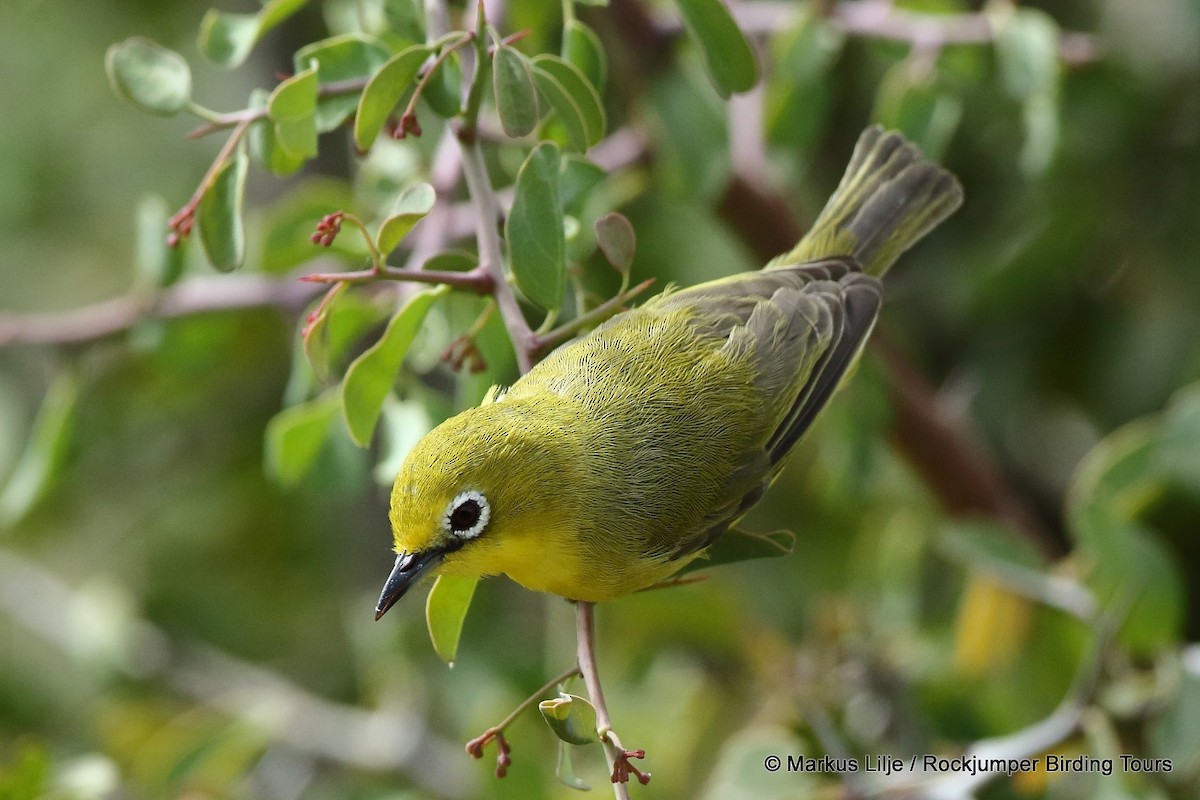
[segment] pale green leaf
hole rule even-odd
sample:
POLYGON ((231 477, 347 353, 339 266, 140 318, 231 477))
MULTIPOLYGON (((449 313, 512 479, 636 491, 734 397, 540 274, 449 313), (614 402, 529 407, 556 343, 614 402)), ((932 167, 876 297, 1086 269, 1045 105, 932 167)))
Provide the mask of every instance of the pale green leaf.
POLYGON ((216 65, 227 68, 237 67, 244 62, 257 42, 270 30, 307 5, 307 0, 269 0, 257 14, 233 14, 210 9, 201 22, 197 45, 204 56, 216 65))
POLYGON ((957 128, 962 116, 962 102, 959 97, 939 87, 934 72, 916 73, 910 63, 903 61, 892 66, 882 79, 876 98, 873 119, 886 128, 898 130, 915 143, 931 158, 936 159, 941 156, 957 128))
POLYGON ((578 745, 592 744, 599 740, 595 707, 585 698, 561 692, 558 697, 539 702, 539 709, 548 725, 559 739, 569 744, 578 745))
POLYGON ((548 75, 567 93, 575 107, 579 109, 580 118, 584 127, 587 147, 595 145, 603 138, 606 126, 605 114, 601 100, 596 89, 576 66, 550 54, 543 54, 533 58, 531 63, 536 74, 548 75))
POLYGON ((546 310, 557 309, 561 302, 565 285, 565 241, 558 178, 560 154, 556 145, 544 142, 531 152, 518 173, 512 209, 505 223, 512 272, 519 288, 531 301, 546 310))
POLYGON ((599 38, 588 26, 576 19, 571 19, 565 23, 563 31, 562 55, 563 59, 577 67, 586 79, 602 94, 607 76, 607 59, 599 38))
POLYGON ((723 97, 751 89, 758 80, 758 69, 752 48, 721 0, 676 0, 687 31, 700 48, 705 65, 716 88, 723 97))
POLYGON ((279 84, 272 92, 268 100, 268 116, 275 126, 275 138, 280 148, 290 157, 307 159, 317 155, 317 135, 316 118, 318 78, 317 68, 314 64, 307 69, 301 71, 279 84))
POLYGON ((145 287, 163 288, 174 284, 182 274, 185 265, 183 246, 170 247, 167 242, 168 220, 172 211, 165 200, 159 194, 146 195, 139 201, 136 212, 135 243, 135 260, 139 283, 145 287))
POLYGON ((46 493, 57 478, 66 460, 78 395, 76 379, 72 373, 64 372, 58 376, 48 389, 33 424, 23 452, 0 494, 0 526, 8 527, 22 519, 46 493))
POLYGON ((360 446, 366 447, 369 443, 385 399, 390 391, 408 349, 415 338, 427 313, 435 301, 446 291, 446 287, 440 286, 417 294, 393 316, 380 340, 356 359, 349 368, 343 381, 341 391, 343 411, 352 439, 360 446))
MULTIPOLYGON (((290 175, 297 171, 307 160, 307 156, 295 156, 284 150, 277 137, 275 123, 268 118, 256 121, 252 124, 248 133, 248 147, 250 156, 253 162, 262 168, 276 175, 290 175)), ((259 108, 266 107, 270 96, 265 90, 256 88, 250 93, 250 108, 259 108)))
POLYGON ((110 46, 106 54, 105 65, 110 84, 117 95, 151 113, 167 116, 176 114, 188 105, 191 91, 191 73, 187 62, 177 53, 143 37, 134 37, 110 46))
POLYGON ((269 421, 266 427, 264 449, 265 470, 268 476, 284 486, 294 486, 309 472, 324 444, 337 413, 339 404, 336 392, 329 391, 314 399, 282 410, 269 421))
POLYGON ((563 85, 551 74, 535 67, 531 73, 537 86, 539 97, 554 113, 566 134, 566 142, 572 150, 582 153, 589 148, 588 128, 581 109, 563 85))
POLYGON ((512 138, 525 136, 534 129, 540 116, 534 84, 526 59, 515 49, 507 45, 497 46, 493 60, 493 86, 497 110, 505 133, 512 138))
POLYGON ((391 58, 373 75, 360 96, 354 126, 355 145, 360 152, 366 152, 374 142, 380 130, 405 92, 413 86, 421 67, 433 51, 425 45, 412 45, 391 58))
POLYGON ((378 249, 385 256, 395 249, 412 228, 432 210, 436 201, 436 192, 430 184, 422 182, 407 189, 399 196, 389 216, 382 222, 376 239, 378 249))
POLYGON ((442 575, 437 578, 427 598, 426 607, 426 621, 432 644, 437 653, 449 666, 453 667, 465 619, 479 579, 442 575))
POLYGON ((197 209, 197 225, 200 239, 207 258, 216 269, 227 272, 239 267, 244 262, 246 241, 243 213, 244 194, 248 163, 248 157, 244 147, 238 147, 233 157, 225 161, 218 170, 211 184, 202 196, 197 209))
MULTIPOLYGON (((350 33, 321 40, 300 49, 294 54, 294 64, 297 74, 314 61, 317 65, 317 82, 321 85, 332 85, 372 75, 388 61, 392 54, 383 42, 364 34, 350 33)), ((355 111, 359 102, 358 92, 321 97, 316 107, 316 129, 323 133, 335 129, 355 111)))

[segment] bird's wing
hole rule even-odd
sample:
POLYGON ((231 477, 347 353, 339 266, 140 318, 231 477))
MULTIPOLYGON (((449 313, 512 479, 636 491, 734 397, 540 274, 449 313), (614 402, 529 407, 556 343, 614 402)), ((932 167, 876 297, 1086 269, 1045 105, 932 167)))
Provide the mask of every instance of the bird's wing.
POLYGON ((850 259, 833 259, 735 276, 667 295, 653 304, 664 311, 685 310, 692 316, 698 334, 722 341, 721 349, 737 360, 748 359, 754 365, 755 385, 771 413, 761 451, 751 454, 730 479, 726 494, 705 520, 705 524, 676 551, 675 557, 706 547, 761 496, 795 443, 803 436, 857 356, 877 318, 882 301, 881 284, 850 259))

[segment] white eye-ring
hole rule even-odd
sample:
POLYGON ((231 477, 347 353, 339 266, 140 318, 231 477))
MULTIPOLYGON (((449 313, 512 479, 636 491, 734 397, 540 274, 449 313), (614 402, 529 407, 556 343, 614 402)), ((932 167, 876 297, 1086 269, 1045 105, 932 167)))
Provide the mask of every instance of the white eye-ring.
POLYGON ((445 531, 462 540, 468 540, 478 536, 485 530, 490 518, 490 506, 486 498, 481 492, 474 490, 467 490, 456 496, 448 505, 443 515, 442 526, 445 531))

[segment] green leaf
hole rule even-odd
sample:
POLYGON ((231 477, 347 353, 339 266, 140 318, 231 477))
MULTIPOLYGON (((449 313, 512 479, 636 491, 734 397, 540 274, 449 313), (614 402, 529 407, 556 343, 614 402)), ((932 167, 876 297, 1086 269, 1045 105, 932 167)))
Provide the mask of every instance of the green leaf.
POLYGON ((465 618, 479 579, 444 575, 439 575, 428 596, 426 604, 426 619, 431 641, 436 652, 449 666, 453 667, 465 618))
POLYGON ((275 137, 279 146, 287 156, 296 159, 309 159, 317 154, 317 135, 316 118, 318 78, 316 63, 306 69, 279 84, 272 92, 268 100, 268 116, 275 126, 275 137))
POLYGON ((514 138, 525 136, 533 130, 540 117, 534 83, 524 56, 510 46, 502 45, 497 47, 493 59, 493 86, 496 104, 502 127, 507 135, 514 138))
MULTIPOLYGON (((307 156, 294 156, 283 149, 276 134, 276 124, 267 118, 258 120, 251 124, 248 134, 248 147, 250 156, 253 162, 262 168, 274 174, 283 176, 295 173, 307 160, 307 156)), ((249 104, 251 108, 263 108, 267 106, 270 95, 265 90, 257 88, 251 91, 249 104)))
POLYGON ((329 391, 307 402, 292 406, 281 411, 270 420, 266 426, 264 449, 265 470, 268 476, 284 486, 294 486, 309 472, 324 444, 338 410, 339 402, 336 392, 329 391))
POLYGON ((612 212, 596 220, 595 229, 597 242, 606 259, 623 276, 629 274, 636 249, 636 235, 632 226, 628 219, 618 212, 612 212))
MULTIPOLYGON (((329 85, 366 77, 372 75, 390 60, 391 53, 383 42, 364 34, 352 33, 324 39, 302 48, 294 54, 294 65, 297 73, 315 61, 317 65, 317 82, 321 85, 329 85)), ((360 97, 358 93, 321 97, 316 108, 316 129, 320 132, 329 132, 343 123, 358 107, 360 97)))
POLYGON ((607 76, 607 59, 599 38, 588 26, 576 19, 570 19, 565 23, 563 31, 562 55, 563 59, 577 67, 585 78, 602 94, 607 76))
POLYGON ((726 8, 720 0, 676 0, 687 31, 699 47, 706 67, 719 93, 725 97, 737 92, 744 92, 753 87, 758 78, 758 70, 754 55, 749 43, 726 8))
MULTIPOLYGON (((604 136, 606 125, 605 114, 601 100, 595 88, 577 67, 554 55, 542 54, 533 58, 531 62, 535 74, 535 78, 539 75, 548 77, 568 95, 574 108, 578 109, 579 118, 582 123, 587 147, 597 144, 604 136)), ((542 88, 543 80, 538 80, 538 89, 545 94, 542 88)), ((558 107, 551 98, 549 101, 558 113, 558 107)))
MULTIPOLYGON (((582 153, 588 149, 589 143, 587 126, 580 108, 560 82, 547 72, 534 68, 532 74, 541 100, 553 110, 555 117, 565 133, 565 143, 570 149, 582 153)), ((545 139, 547 131, 544 125, 541 135, 545 139)))
POLYGON ((109 47, 105 59, 106 72, 111 86, 117 95, 148 112, 165 116, 174 115, 188 106, 191 90, 191 77, 189 65, 179 54, 146 38, 134 37, 109 47))
POLYGON ((0 495, 0 526, 8 527, 21 520, 46 493, 57 478, 66 460, 78 395, 78 388, 73 373, 65 372, 58 376, 48 389, 34 422, 24 450, 0 495))
POLYGON ((393 316, 380 340, 354 360, 344 378, 341 392, 343 411, 352 439, 361 447, 368 447, 378 417, 409 347, 412 343, 434 301, 448 290, 444 285, 415 294, 404 307, 393 316))
POLYGON ((781 157, 796 162, 804 160, 809 150, 814 147, 824 131, 832 96, 830 73, 845 42, 845 35, 819 14, 804 13, 795 27, 774 37, 770 44, 772 68, 765 92, 763 123, 767 141, 779 148, 781 157))
POLYGON ((405 190, 398 198, 390 215, 381 223, 376 240, 378 249, 384 256, 393 251, 418 222, 432 210, 436 201, 436 192, 430 184, 422 182, 405 190))
POLYGON ((418 72, 433 50, 425 45, 412 45, 389 59, 370 79, 359 98, 354 127, 355 145, 360 152, 366 152, 374 142, 380 130, 406 91, 414 86, 418 72))
POLYGON ((200 240, 209 262, 218 270, 228 272, 241 266, 245 257, 245 231, 242 211, 248 162, 248 158, 244 147, 240 146, 233 157, 225 161, 218 170, 211 184, 202 196, 197 209, 197 221, 200 240))
POLYGON ((676 574, 681 575, 697 570, 719 565, 760 558, 784 556, 792 552, 795 542, 795 534, 786 530, 779 530, 764 534, 749 532, 734 528, 730 528, 711 545, 703 556, 691 562, 676 574))
POLYGON ((578 216, 582 213, 591 191, 607 177, 607 171, 584 157, 574 154, 566 154, 562 159, 560 170, 560 196, 564 212, 578 216))
POLYGON ((204 56, 216 65, 226 68, 234 68, 243 63, 257 42, 270 30, 307 5, 307 0, 269 0, 257 14, 236 14, 221 12, 214 9, 208 11, 201 23, 198 40, 198 46, 204 56))
POLYGON ((565 785, 571 788, 582 791, 590 791, 591 787, 576 775, 572 759, 570 745, 559 738, 558 742, 556 764, 556 778, 565 785))
POLYGON ((593 705, 585 698, 561 692, 558 697, 539 702, 539 709, 548 725, 560 740, 569 744, 578 745, 592 744, 599 741, 596 711, 593 705))
POLYGON ((561 302, 565 285, 565 244, 562 209, 559 196, 558 172, 560 155, 557 146, 552 143, 542 143, 531 152, 520 169, 516 180, 513 204, 505 225, 505 234, 508 241, 512 272, 518 286, 528 299, 547 311, 557 309, 561 302))
POLYGON ((1150 722, 1147 729, 1147 743, 1149 754, 1153 757, 1170 759, 1173 773, 1195 777, 1200 771, 1200 749, 1195 744, 1200 741, 1200 645, 1191 644, 1179 655, 1172 658, 1174 670, 1179 674, 1173 695, 1165 705, 1160 715, 1150 722))
POLYGON ((461 102, 461 91, 463 83, 462 71, 457 53, 449 56, 440 63, 426 84, 421 99, 439 116, 445 119, 453 118, 460 112, 461 102))
POLYGON ((1151 656, 1165 646, 1177 642, 1183 628, 1185 591, 1179 569, 1170 552, 1153 532, 1138 522, 1096 515, 1089 522, 1088 544, 1080 546, 1080 551, 1093 568, 1086 580, 1103 606, 1125 613, 1117 639, 1118 643, 1136 655, 1151 656))
POLYGON ((160 195, 146 195, 139 201, 136 212, 135 241, 135 260, 139 283, 145 287, 163 288, 174 284, 182 274, 185 265, 183 246, 169 247, 166 236, 167 224, 171 211, 165 200, 160 195))

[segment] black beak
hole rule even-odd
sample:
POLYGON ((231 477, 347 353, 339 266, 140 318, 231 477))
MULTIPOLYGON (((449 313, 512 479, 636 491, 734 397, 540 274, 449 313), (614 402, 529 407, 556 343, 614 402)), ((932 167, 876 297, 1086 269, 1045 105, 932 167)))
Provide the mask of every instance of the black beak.
POLYGON ((379 620, 406 592, 417 579, 441 562, 446 554, 446 550, 434 549, 426 552, 403 552, 398 555, 393 568, 386 582, 376 607, 375 619, 379 620))

